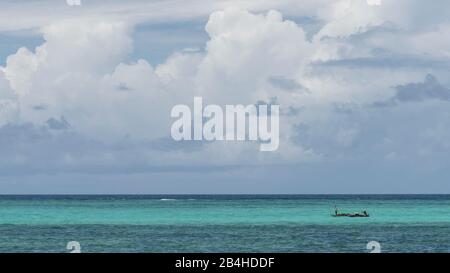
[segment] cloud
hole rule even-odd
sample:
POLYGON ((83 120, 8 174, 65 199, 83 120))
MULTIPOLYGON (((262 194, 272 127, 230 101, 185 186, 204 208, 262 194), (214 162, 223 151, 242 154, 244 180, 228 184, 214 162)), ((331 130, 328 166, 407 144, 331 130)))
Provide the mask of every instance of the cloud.
POLYGON ((50 129, 57 130, 65 130, 70 128, 70 125, 64 117, 62 116, 59 120, 54 118, 51 118, 47 120, 47 125, 48 125, 50 129))
POLYGON ((282 75, 287 78, 294 78, 300 67, 307 62, 312 51, 311 43, 307 41, 303 29, 290 20, 284 20, 280 12, 270 11, 265 14, 254 14, 241 10, 232 9, 213 13, 206 26, 206 30, 210 37, 206 47, 206 54, 198 69, 196 77, 196 83, 200 93, 208 99, 219 101, 223 103, 253 103, 258 100, 268 98, 264 90, 271 77, 282 75))
POLYGON ((297 83, 294 79, 290 79, 280 76, 274 76, 269 78, 269 82, 276 87, 278 87, 282 89, 282 90, 291 91, 304 91, 305 89, 301 84, 297 83))
MULTIPOLYGON (((170 165, 174 162, 188 162, 192 165, 215 165, 258 164, 283 159, 290 160, 303 151, 301 147, 295 148, 281 147, 280 152, 272 156, 254 157, 258 150, 258 143, 227 145, 216 143, 205 145, 176 144, 161 140, 169 138, 171 119, 169 114, 172 106, 182 103, 191 104, 194 94, 203 92, 206 97, 221 104, 227 104, 222 98, 229 97, 240 103, 251 103, 272 98, 259 89, 247 99, 242 91, 257 87, 258 82, 269 86, 268 80, 273 74, 295 75, 299 65, 304 63, 310 46, 305 38, 303 30, 294 23, 283 19, 280 13, 272 11, 259 15, 236 9, 213 13, 206 27, 210 38, 205 52, 181 52, 173 54, 166 62, 154 68, 148 61, 141 59, 131 63, 120 62, 132 51, 131 26, 122 22, 97 21, 92 19, 67 20, 44 27, 40 30, 45 42, 33 51, 23 48, 9 57, 5 69, 5 78, 16 95, 20 106, 19 116, 20 124, 30 124, 20 128, 30 135, 39 135, 34 131, 42 132, 47 127, 48 140, 37 143, 44 150, 46 145, 58 145, 54 158, 70 158, 70 162, 81 168, 88 168, 88 164, 84 156, 74 156, 61 146, 63 136, 69 138, 69 131, 77 135, 76 141, 84 141, 98 145, 98 149, 78 150, 93 160, 97 155, 101 164, 117 165, 114 151, 108 152, 117 143, 127 139, 126 151, 131 153, 140 146, 144 151, 137 160, 123 155, 124 164, 147 165, 159 161, 164 165, 170 165), (234 97, 229 95, 229 84, 239 87, 234 97), (251 29, 260 29, 252 38, 244 35, 251 29), (254 73, 250 78, 240 75, 243 71, 254 73), (220 80, 227 74, 230 80, 228 84, 220 80), (260 54, 267 54, 262 67, 260 54), (241 66, 239 71, 233 62, 239 60, 241 66), (105 161, 101 160, 109 155, 113 157, 105 161), (58 143, 53 143, 53 137, 57 137, 58 143)), ((57 159, 47 161, 48 169, 56 168, 57 159)), ((298 156, 302 161, 307 156, 298 156)))
POLYGON ((4 71, 0 68, 0 126, 11 121, 17 121, 18 109, 19 107, 16 99, 16 95, 10 87, 9 83, 4 76, 4 71))
POLYGON ((23 176, 35 174, 65 174, 76 173, 81 174, 128 173, 181 172, 205 172, 218 171, 240 167, 237 165, 223 165, 211 166, 207 161, 191 159, 190 153, 197 153, 201 143, 179 143, 170 138, 147 141, 137 141, 128 138, 112 143, 106 143, 91 139, 78 133, 70 128, 62 117, 61 120, 49 120, 48 126, 38 126, 30 123, 8 124, 0 127, 0 147, 2 147, 2 154, 0 154, 0 176, 23 176), (171 160, 169 153, 177 153, 176 160, 171 160))
POLYGON ((378 107, 384 107, 395 106, 399 103, 410 102, 419 102, 427 100, 435 100, 450 101, 450 89, 445 87, 439 83, 435 76, 428 74, 425 79, 424 83, 410 83, 403 85, 399 85, 395 87, 396 93, 393 97, 385 101, 379 101, 374 103, 373 106, 378 107))
MULTIPOLYGON (((35 172, 58 170, 68 172, 117 171, 130 172, 139 170, 156 171, 167 168, 174 172, 194 168, 201 170, 236 166, 295 165, 307 162, 351 160, 420 160, 433 154, 445 159, 441 152, 450 149, 445 138, 450 130, 445 124, 449 95, 447 35, 448 29, 447 21, 434 19, 422 24, 412 22, 421 6, 418 1, 382 1, 381 5, 371 6, 362 1, 306 1, 303 8, 297 1, 262 1, 257 4, 232 4, 224 2, 209 3, 186 15, 180 15, 181 8, 170 11, 173 4, 133 2, 129 4, 129 14, 117 14, 125 4, 115 2, 100 11, 98 2, 87 6, 81 17, 61 6, 64 14, 41 19, 44 9, 33 13, 39 20, 33 23, 20 18, 15 25, 2 25, 7 30, 37 27, 45 42, 34 49, 23 47, 7 58, 5 67, 0 68, 0 132, 3 153, 3 171, 16 170, 28 165, 35 172), (170 140, 170 109, 177 104, 192 104, 194 96, 203 96, 206 103, 227 104, 256 104, 261 101, 281 104, 281 146, 276 153, 262 155, 258 150, 258 143, 175 143, 170 140), (194 51, 179 49, 157 66, 135 52, 134 32, 141 22, 151 23, 169 17, 171 21, 201 16, 206 18, 205 30, 208 37, 203 49, 194 51), (320 22, 320 30, 308 36, 300 23, 290 17, 306 15, 320 22), (398 105, 380 110, 366 105, 398 105), (414 11, 410 15, 401 11, 407 6, 414 11), (439 46, 435 49, 426 42, 427 38, 439 46), (433 74, 419 83, 427 73, 433 74), (413 106, 405 102, 422 102, 413 106), (269 10, 276 5, 280 11, 269 10), (160 8, 152 13, 151 6, 160 8), (413 116, 417 123, 408 122, 413 116)), ((436 14, 440 19, 445 11, 439 10, 436 14)))
POLYGON ((442 86, 434 76, 428 73, 423 83, 412 83, 404 85, 400 85, 396 87, 397 93, 394 98, 394 100, 402 102, 417 101, 421 101, 429 99, 437 99, 446 101, 450 101, 450 89, 442 86))
POLYGON ((3 70, 5 78, 9 81, 11 88, 15 91, 17 95, 21 96, 26 95, 29 91, 32 85, 32 78, 37 69, 38 64, 37 57, 31 52, 26 48, 20 48, 17 53, 8 57, 6 62, 6 66, 3 70))

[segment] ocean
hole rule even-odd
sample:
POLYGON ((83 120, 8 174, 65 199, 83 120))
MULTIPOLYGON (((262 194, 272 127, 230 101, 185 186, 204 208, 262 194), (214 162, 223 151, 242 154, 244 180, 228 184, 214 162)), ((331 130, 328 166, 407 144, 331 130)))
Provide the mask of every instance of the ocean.
POLYGON ((0 199, 0 252, 69 252, 66 245, 72 241, 78 242, 82 252, 326 252, 369 252, 366 245, 371 241, 379 242, 382 252, 450 252, 450 195, 21 195, 2 195, 0 199), (335 205, 343 212, 355 212, 366 210, 370 213, 370 218, 331 217, 335 205))

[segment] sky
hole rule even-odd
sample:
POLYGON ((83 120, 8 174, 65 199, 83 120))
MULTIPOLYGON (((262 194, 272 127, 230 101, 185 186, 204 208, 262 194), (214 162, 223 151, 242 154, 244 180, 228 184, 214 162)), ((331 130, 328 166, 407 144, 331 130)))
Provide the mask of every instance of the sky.
POLYGON ((157 194, 296 193, 300 194, 383 193, 450 193, 450 47, 450 2, 443 0, 430 1, 412 0, 216 0, 153 0, 147 1, 81 0, 81 6, 70 6, 63 0, 0 0, 0 194, 157 194), (169 131, 174 120, 170 114, 172 107, 179 104, 193 105, 194 97, 202 97, 205 104, 243 104, 274 103, 280 105, 280 147, 275 152, 260 152, 260 143, 253 141, 174 141, 169 131))

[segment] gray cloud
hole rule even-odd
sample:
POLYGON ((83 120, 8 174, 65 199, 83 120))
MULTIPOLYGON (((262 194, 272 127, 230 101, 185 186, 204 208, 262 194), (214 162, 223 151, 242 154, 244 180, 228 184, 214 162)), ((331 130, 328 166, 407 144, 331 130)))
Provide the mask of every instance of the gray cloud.
POLYGON ((47 110, 47 106, 42 104, 33 106, 32 105, 32 109, 38 111, 42 111, 47 110))
POLYGON ((355 111, 359 109, 359 107, 357 104, 351 103, 333 103, 332 106, 334 112, 341 114, 351 114, 355 111))
POLYGON ((46 121, 48 122, 46 122, 50 129, 57 130, 65 130, 70 128, 70 124, 68 122, 64 117, 65 116, 61 116, 59 120, 54 118, 51 118, 46 121))
POLYGON ((270 84, 283 90, 291 92, 306 91, 307 91, 307 89, 293 79, 286 78, 282 76, 273 76, 269 78, 269 80, 270 84))
POLYGON ((134 88, 130 88, 126 83, 119 83, 116 87, 117 90, 122 91, 132 91, 133 89, 134 88))
POLYGON ((324 62, 315 62, 314 65, 320 67, 338 67, 359 68, 363 67, 376 68, 423 68, 446 69, 450 69, 450 62, 445 60, 428 59, 415 56, 401 56, 393 54, 388 55, 390 56, 381 56, 353 58, 347 58, 336 60, 332 60, 324 62))
POLYGON ((399 85, 395 87, 396 93, 393 97, 387 100, 383 101, 379 101, 372 104, 373 107, 379 108, 396 106, 398 103, 409 102, 418 102, 435 99, 435 100, 450 101, 450 89, 440 84, 436 77, 428 73, 423 83, 411 83, 403 85, 399 85))
POLYGON ((437 99, 446 101, 450 101, 450 89, 442 86, 434 76, 428 73, 423 83, 412 83, 404 85, 400 85, 396 87, 397 93, 394 99, 398 101, 404 102, 413 101, 421 101, 429 99, 437 99))
POLYGON ((134 140, 130 138, 125 138, 120 141, 112 143, 106 143, 90 139, 78 133, 64 130, 55 134, 48 126, 38 126, 31 123, 7 124, 0 128, 0 176, 20 176, 34 174, 76 173, 105 174, 153 173, 164 172, 199 172, 204 173, 228 170, 243 167, 235 165, 213 166, 203 164, 193 164, 182 159, 172 162, 160 162, 159 157, 169 151, 186 153, 198 151, 206 143, 195 141, 177 142, 168 137, 154 140, 134 140))

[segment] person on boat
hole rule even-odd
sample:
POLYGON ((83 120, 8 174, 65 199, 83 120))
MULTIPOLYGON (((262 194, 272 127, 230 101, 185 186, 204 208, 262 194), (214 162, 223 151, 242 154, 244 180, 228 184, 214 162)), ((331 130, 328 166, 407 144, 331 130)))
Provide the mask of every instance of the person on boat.
POLYGON ((338 209, 335 205, 335 215, 336 217, 339 213, 338 214, 338 209))

